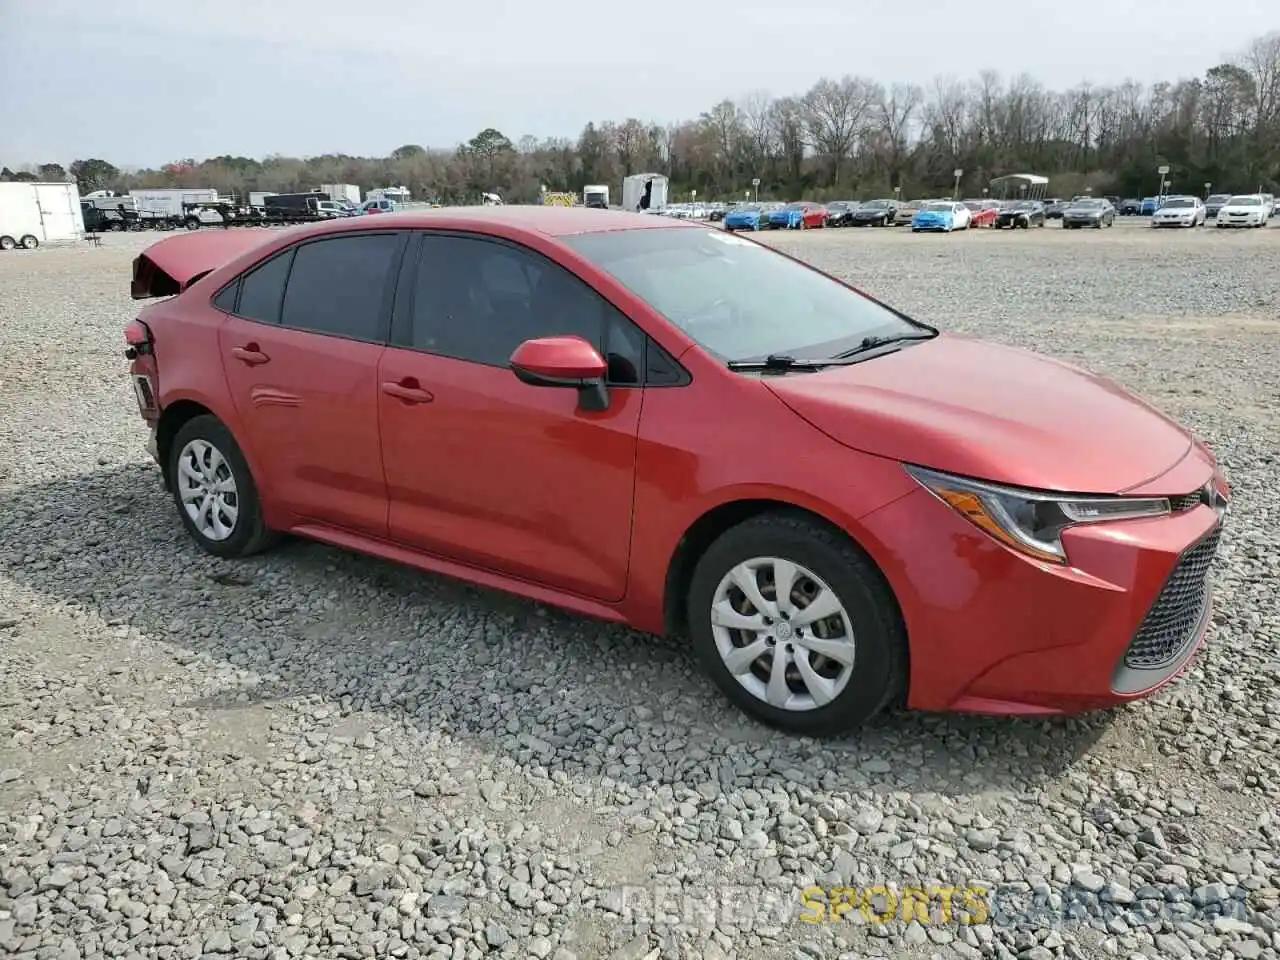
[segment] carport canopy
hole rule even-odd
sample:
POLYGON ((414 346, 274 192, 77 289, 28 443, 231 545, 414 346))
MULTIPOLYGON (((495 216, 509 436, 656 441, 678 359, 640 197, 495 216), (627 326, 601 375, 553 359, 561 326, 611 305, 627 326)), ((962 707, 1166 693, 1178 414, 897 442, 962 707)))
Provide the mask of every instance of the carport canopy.
POLYGON ((994 199, 1024 199, 1041 200, 1047 195, 1048 177, 1031 174, 1012 174, 990 180, 989 195, 994 199))

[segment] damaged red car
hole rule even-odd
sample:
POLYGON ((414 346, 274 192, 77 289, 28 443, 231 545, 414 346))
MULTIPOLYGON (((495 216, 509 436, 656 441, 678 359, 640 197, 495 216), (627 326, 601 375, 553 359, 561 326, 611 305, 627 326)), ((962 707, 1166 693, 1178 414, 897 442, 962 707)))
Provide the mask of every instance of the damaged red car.
POLYGON ((134 261, 132 296, 150 300, 124 333, 136 399, 178 518, 200 548, 223 558, 245 557, 290 534, 382 557, 647 631, 684 637, 724 694, 756 718, 799 734, 828 735, 854 728, 887 706, 1033 716, 1106 707, 1148 694, 1182 671, 1202 641, 1210 618, 1211 571, 1227 510, 1228 486, 1211 452, 1185 429, 1111 382, 1051 358, 941 332, 800 261, 744 237, 693 223, 623 212, 515 206, 350 218, 283 232, 226 229, 175 236, 152 245, 134 261))

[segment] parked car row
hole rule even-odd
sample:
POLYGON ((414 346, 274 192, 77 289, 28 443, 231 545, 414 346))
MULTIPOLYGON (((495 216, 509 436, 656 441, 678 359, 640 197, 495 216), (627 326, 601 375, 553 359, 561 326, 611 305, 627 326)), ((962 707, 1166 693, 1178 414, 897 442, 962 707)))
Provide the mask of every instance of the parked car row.
MULTIPOLYGON (((1246 204, 1254 209, 1250 212, 1256 220, 1257 207, 1265 211, 1264 221, 1276 216, 1280 209, 1275 195, 1260 192, 1255 194, 1242 194, 1220 193, 1210 195, 1202 201, 1204 216, 1203 220, 1216 219, 1223 208, 1229 205, 1239 206, 1238 201, 1243 197, 1257 198, 1258 202, 1246 204)), ((1190 199, 1199 201, 1199 197, 1167 194, 1167 195, 1141 198, 1127 198, 1116 203, 1119 214, 1123 216, 1137 215, 1148 216, 1155 216, 1173 201, 1179 201, 1177 207, 1185 209, 1186 205, 1183 201, 1190 199)), ((1180 219, 1187 219, 1184 214, 1180 219)))

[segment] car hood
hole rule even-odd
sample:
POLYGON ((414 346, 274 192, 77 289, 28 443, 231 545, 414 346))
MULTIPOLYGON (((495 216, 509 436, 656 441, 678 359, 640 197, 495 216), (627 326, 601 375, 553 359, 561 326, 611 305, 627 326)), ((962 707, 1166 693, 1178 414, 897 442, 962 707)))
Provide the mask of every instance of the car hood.
POLYGON ((1157 478, 1184 457, 1194 440, 1185 428, 1111 381, 1047 356, 945 333, 884 356, 819 372, 766 378, 764 383, 794 412, 841 444, 880 456, 991 481, 1055 491, 1079 493, 1118 493, 1157 478))

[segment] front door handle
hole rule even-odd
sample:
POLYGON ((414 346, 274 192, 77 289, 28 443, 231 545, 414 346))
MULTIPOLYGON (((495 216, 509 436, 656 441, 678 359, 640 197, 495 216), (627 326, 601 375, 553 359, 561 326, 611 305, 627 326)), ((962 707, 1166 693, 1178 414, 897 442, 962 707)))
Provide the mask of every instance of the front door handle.
POLYGON ((269 357, 260 351, 256 343, 251 343, 243 347, 235 347, 230 351, 234 357, 247 365, 252 366, 260 365, 269 362, 269 357))
POLYGON ((382 391, 386 394, 411 404, 418 404, 431 402, 434 398, 430 392, 421 388, 416 379, 408 378, 401 381, 387 381, 382 383, 382 391))

